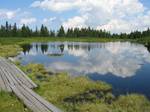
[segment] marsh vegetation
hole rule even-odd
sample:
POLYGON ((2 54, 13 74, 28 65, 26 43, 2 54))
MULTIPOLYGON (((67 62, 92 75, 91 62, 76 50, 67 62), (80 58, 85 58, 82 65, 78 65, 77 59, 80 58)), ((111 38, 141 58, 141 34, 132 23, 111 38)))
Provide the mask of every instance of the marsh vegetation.
MULTIPOLYGON (((35 91, 45 98, 46 99, 59 107, 66 112, 110 112, 108 111, 117 112, 148 112, 150 109, 150 103, 148 99, 142 95, 137 94, 121 95, 117 97, 113 95, 111 90, 112 88, 110 85, 103 82, 99 81, 96 82, 92 81, 86 77, 79 77, 73 78, 66 74, 67 73, 48 74, 50 73, 46 71, 42 65, 36 64, 29 64, 31 65, 24 66, 20 66, 39 86, 35 91)), ((26 109, 24 110, 24 108, 21 103, 19 103, 15 96, 10 96, 9 94, 5 94, 1 93, 0 104, 1 102, 4 110, 4 105, 3 107, 4 103, 6 108, 13 103, 7 101, 6 99, 12 100, 14 102, 18 102, 14 104, 19 106, 21 107, 16 106, 12 107, 15 109, 16 108, 18 110, 12 112, 28 112, 30 111, 26 109), (6 102, 2 99, 5 98, 6 102)), ((8 112, 12 110, 8 107, 6 111, 5 110, 2 112, 8 112)))

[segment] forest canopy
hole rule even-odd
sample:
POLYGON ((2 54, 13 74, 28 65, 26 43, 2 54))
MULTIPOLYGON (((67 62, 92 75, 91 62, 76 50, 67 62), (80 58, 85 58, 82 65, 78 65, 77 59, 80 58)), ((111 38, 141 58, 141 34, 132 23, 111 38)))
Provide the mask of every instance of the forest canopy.
POLYGON ((137 38, 141 38, 150 36, 150 29, 148 28, 147 30, 143 31, 135 31, 128 34, 127 33, 113 34, 105 30, 97 30, 90 27, 86 28, 70 28, 66 30, 65 30, 63 26, 61 26, 58 30, 58 31, 51 30, 47 28, 47 27, 42 24, 40 28, 38 30, 37 26, 35 30, 34 30, 30 28, 27 25, 23 24, 21 28, 18 28, 16 23, 12 24, 14 25, 9 24, 6 20, 6 24, 5 25, 1 25, 0 30, 0 37, 75 37, 89 37, 106 38, 130 38, 132 39, 137 38))

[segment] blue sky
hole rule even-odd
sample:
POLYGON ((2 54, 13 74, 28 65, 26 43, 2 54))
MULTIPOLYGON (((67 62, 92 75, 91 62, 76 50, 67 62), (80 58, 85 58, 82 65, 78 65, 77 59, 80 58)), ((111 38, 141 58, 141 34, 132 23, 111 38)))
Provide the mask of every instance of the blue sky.
POLYGON ((19 27, 23 24, 29 25, 30 27, 34 28, 43 24, 47 26, 52 29, 58 29, 62 24, 65 28, 66 29, 72 27, 80 27, 78 28, 86 27, 90 26, 97 29, 104 29, 113 32, 117 33, 124 32, 130 32, 134 30, 144 30, 149 27, 150 27, 150 1, 148 0, 0 0, 0 24, 5 24, 5 21, 10 21, 8 22, 12 23, 16 22, 17 23, 19 27))

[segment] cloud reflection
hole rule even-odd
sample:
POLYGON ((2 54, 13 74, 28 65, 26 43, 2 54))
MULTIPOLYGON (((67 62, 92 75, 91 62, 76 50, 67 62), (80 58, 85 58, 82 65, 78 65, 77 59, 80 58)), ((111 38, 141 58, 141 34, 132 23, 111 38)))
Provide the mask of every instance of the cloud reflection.
POLYGON ((77 49, 74 46, 71 50, 70 48, 69 50, 68 43, 65 43, 64 46, 64 52, 70 56, 78 58, 74 61, 64 60, 56 61, 54 62, 49 64, 48 69, 51 68, 51 70, 58 71, 64 71, 68 72, 73 75, 90 74, 97 73, 101 75, 105 75, 109 73, 110 73, 116 76, 124 78, 134 76, 136 73, 142 66, 145 62, 150 63, 150 54, 147 50, 143 45, 136 44, 132 44, 128 42, 123 43, 119 42, 115 42, 111 43, 99 43, 95 44, 83 43, 85 44, 79 43, 74 43, 72 44, 83 46, 77 49), (100 47, 95 47, 91 50, 85 49, 82 48, 88 48, 89 44, 91 46, 98 46, 100 47))

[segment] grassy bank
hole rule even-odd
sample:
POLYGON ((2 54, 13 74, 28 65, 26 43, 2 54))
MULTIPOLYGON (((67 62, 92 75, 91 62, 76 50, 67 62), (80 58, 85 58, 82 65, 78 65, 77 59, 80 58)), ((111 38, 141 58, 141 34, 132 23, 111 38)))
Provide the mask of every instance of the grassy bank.
POLYGON ((13 57, 19 54, 22 50, 22 48, 18 45, 1 45, 0 43, 0 56, 8 58, 6 57, 13 57))
POLYGON ((140 38, 133 39, 121 38, 123 39, 119 38, 98 38, 86 37, 80 38, 82 37, 78 38, 74 38, 64 37, 65 38, 61 37, 60 38, 56 37, 36 37, 20 38, 13 38, 15 37, 11 38, 12 37, 6 38, 7 37, 3 38, 1 36, 0 40, 0 44, 5 45, 12 44, 10 45, 14 44, 18 45, 23 44, 29 44, 33 42, 53 42, 57 41, 62 42, 68 41, 69 42, 111 42, 120 41, 124 42, 125 41, 134 42, 143 44, 150 43, 150 37, 140 38))
POLYGON ((111 38, 91 38, 93 37, 85 38, 61 38, 63 37, 59 38, 55 38, 57 37, 51 38, 45 37, 41 38, 43 37, 35 37, 33 38, 0 38, 0 43, 3 44, 15 44, 13 43, 18 44, 23 44, 35 42, 51 42, 58 41, 62 42, 67 41, 82 42, 107 42, 116 41, 120 41, 123 39, 111 38))

